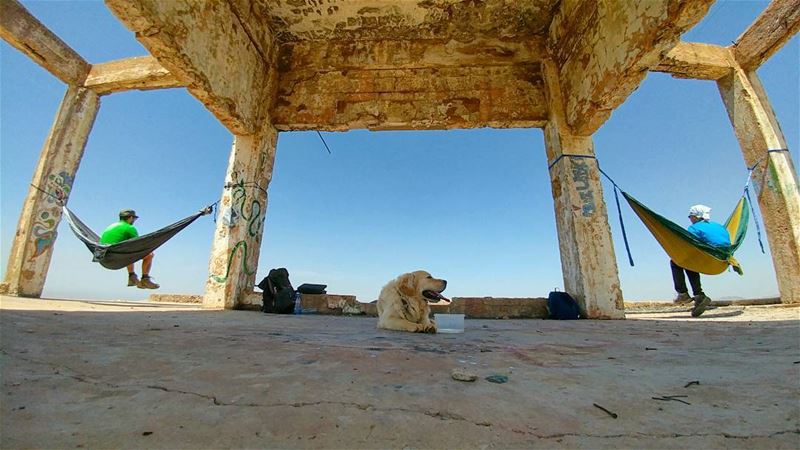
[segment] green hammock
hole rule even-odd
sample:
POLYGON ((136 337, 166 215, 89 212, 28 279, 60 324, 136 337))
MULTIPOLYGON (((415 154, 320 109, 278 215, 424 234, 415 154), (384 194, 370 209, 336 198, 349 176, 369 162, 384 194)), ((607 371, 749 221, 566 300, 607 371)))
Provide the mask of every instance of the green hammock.
POLYGON ((731 266, 739 275, 743 273, 740 265, 733 255, 743 241, 747 230, 749 215, 747 195, 743 195, 725 223, 725 227, 731 236, 731 246, 713 246, 704 242, 685 229, 651 210, 624 191, 620 191, 628 202, 631 207, 670 257, 677 265, 692 271, 712 275, 721 273, 731 266))
POLYGON ((69 225, 74 234, 82 241, 93 254, 93 261, 97 262, 107 269, 116 270, 138 261, 159 247, 176 234, 185 228, 201 216, 212 213, 212 205, 179 221, 151 233, 114 244, 100 244, 100 237, 86 225, 70 210, 64 206, 63 211, 69 225))

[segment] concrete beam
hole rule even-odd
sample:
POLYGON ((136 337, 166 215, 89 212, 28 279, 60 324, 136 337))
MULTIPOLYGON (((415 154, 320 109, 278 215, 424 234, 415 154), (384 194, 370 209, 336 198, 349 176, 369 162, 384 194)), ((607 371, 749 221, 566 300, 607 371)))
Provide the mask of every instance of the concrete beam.
POLYGON ((557 66, 564 97, 567 124, 576 135, 589 136, 606 121, 613 110, 618 106, 637 88, 649 69, 657 65, 664 54, 678 42, 681 34, 698 22, 707 12, 713 0, 636 1, 623 0, 563 0, 548 31, 548 46, 557 66))
POLYGON ((274 109, 271 114, 275 127, 280 130, 307 130, 312 129, 338 131, 356 128, 380 129, 440 129, 490 127, 542 127, 547 120, 547 110, 539 64, 525 64, 513 66, 433 68, 417 69, 332 71, 328 72, 290 72, 281 77, 274 109))
POLYGON ((187 86, 175 77, 152 56, 142 56, 92 65, 84 86, 101 95, 132 90, 145 90, 182 87, 187 86))
POLYGON ((491 66, 536 63, 540 62, 545 54, 545 44, 543 40, 532 39, 523 41, 503 41, 496 39, 482 39, 478 38, 467 42, 461 42, 454 40, 401 40, 337 41, 330 42, 304 41, 289 43, 281 45, 278 65, 281 72, 300 71, 373 70, 435 68, 469 66, 491 66))
POLYGON ((74 86, 82 85, 90 69, 90 64, 39 21, 25 8, 16 0, 0 0, 0 37, 26 55, 49 72, 65 83, 74 86))
POLYGON ((676 78, 716 80, 730 74, 734 67, 732 54, 729 48, 714 45, 699 43, 680 42, 667 53, 658 65, 651 69, 652 71, 669 73, 676 78))
POLYGON ((136 33, 136 37, 150 52, 166 68, 230 130, 235 134, 248 135, 257 132, 261 126, 270 102, 272 92, 270 83, 271 63, 265 60, 270 55, 262 55, 260 47, 255 44, 229 2, 210 0, 106 0, 107 5, 123 24, 136 33))
POLYGON ((744 69, 748 70, 757 68, 777 51, 800 30, 800 0, 773 0, 754 22, 733 44, 733 53, 736 60, 744 69))
POLYGON ((67 90, 43 148, 31 183, 52 195, 46 195, 38 189, 30 187, 20 215, 16 234, 9 257, 5 278, 2 289, 11 294, 32 297, 40 297, 46 279, 59 224, 62 216, 62 208, 58 201, 67 202, 88 138, 100 105, 99 96, 87 88, 70 86, 67 90))
POLYGON ((800 183, 786 141, 768 98, 755 71, 748 71, 737 67, 732 73, 717 82, 723 100, 748 167, 754 167, 752 179, 770 247, 782 303, 800 303, 800 183), (769 151, 783 149, 787 151, 769 151))
POLYGON ((262 135, 236 136, 231 153, 223 191, 219 205, 219 212, 209 264, 209 274, 202 306, 209 309, 236 309, 252 291, 254 286, 267 207, 268 189, 272 177, 277 141, 277 130, 267 126, 262 135))

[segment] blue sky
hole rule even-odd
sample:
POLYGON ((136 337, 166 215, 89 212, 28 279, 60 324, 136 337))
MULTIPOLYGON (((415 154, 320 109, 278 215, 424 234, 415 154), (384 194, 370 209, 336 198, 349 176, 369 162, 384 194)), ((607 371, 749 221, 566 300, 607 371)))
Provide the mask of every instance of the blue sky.
MULTIPOLYGON (((329 293, 356 295, 360 301, 372 301, 387 281, 404 272, 423 268, 449 281, 446 295, 460 296, 537 297, 563 285, 553 207, 542 133, 539 129, 479 130, 323 133, 333 153, 328 155, 315 133, 280 133, 257 277, 257 281, 273 267, 287 267, 295 286, 305 282, 327 284, 329 293)), ((195 99, 182 89, 114 94, 104 97, 68 205, 97 232, 113 221, 120 208, 136 208, 140 233, 153 231, 219 199, 233 136, 195 99)), ((747 171, 715 82, 676 79, 653 72, 594 136, 597 156, 604 170, 624 189, 665 216, 683 224, 689 206, 698 202, 712 206, 712 218, 723 222, 741 194, 747 171)), ((0 45, 0 259, 4 273, 19 213, 44 141, 66 86, 3 41, 0 45)), ((145 50, 99 1, 23 1, 31 12, 92 64, 146 54, 145 50)), ((624 202, 622 212, 636 267, 629 267, 610 184, 603 184, 625 300, 665 300, 673 297, 667 256, 624 202)), ((126 273, 103 270, 62 222, 43 296, 92 299, 144 299, 152 292, 125 287, 126 273)), ((213 219, 204 216, 157 251, 152 274, 161 285, 160 293, 203 293, 214 226, 213 219)), ((800 47, 796 36, 758 71, 777 115, 797 167, 800 99, 800 47)), ((713 298, 775 296, 778 292, 770 253, 761 254, 753 224, 737 256, 746 271, 743 278, 731 272, 703 279, 706 293, 713 298)), ((683 40, 729 45, 766 7, 766 1, 725 1, 716 3, 705 20, 684 35, 683 40)))

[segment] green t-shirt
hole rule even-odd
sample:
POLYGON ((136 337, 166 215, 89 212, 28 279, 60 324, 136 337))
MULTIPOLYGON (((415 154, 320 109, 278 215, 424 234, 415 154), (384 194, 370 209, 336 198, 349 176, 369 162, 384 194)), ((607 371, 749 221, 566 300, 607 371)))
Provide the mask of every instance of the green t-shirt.
POLYGON ((107 227, 102 233, 100 241, 101 244, 114 244, 133 238, 138 237, 138 231, 134 226, 124 221, 119 221, 107 227))

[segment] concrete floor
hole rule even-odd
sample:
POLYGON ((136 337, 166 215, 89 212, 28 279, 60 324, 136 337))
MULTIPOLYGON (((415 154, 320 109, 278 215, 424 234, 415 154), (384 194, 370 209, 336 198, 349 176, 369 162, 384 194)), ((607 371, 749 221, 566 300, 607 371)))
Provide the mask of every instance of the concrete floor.
POLYGON ((721 307, 692 320, 685 311, 630 315, 626 321, 467 320, 464 335, 427 335, 375 330, 375 318, 319 316, 274 316, 242 311, 207 312, 188 305, 37 300, 0 297, 0 358, 2 374, 0 448, 22 448, 528 448, 532 447, 605 448, 800 448, 800 307, 721 307), (479 378, 472 383, 453 380, 451 372, 459 367, 475 372, 479 378), (507 375, 508 383, 494 384, 484 378, 496 374, 507 375), (614 418, 594 405, 599 405, 619 416, 614 418))

